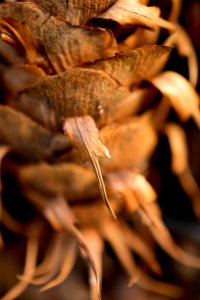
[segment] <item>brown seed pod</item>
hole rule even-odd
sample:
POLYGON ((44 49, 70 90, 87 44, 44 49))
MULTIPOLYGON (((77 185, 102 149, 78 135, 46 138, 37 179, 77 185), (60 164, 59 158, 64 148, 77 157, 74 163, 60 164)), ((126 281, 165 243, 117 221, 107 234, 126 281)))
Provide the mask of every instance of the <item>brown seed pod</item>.
POLYGON ((3 165, 2 202, 5 208, 0 204, 0 217, 5 227, 28 239, 27 258, 23 274, 19 277, 19 283, 5 295, 2 299, 14 299, 22 293, 29 283, 41 286, 40 290, 45 291, 64 281, 69 275, 75 264, 79 248, 81 254, 88 262, 90 296, 92 300, 100 299, 102 275, 102 258, 104 247, 104 239, 110 245, 124 270, 130 278, 130 285, 134 283, 147 290, 174 297, 180 296, 181 292, 179 288, 159 282, 147 276, 147 270, 152 271, 157 275, 163 275, 155 251, 155 241, 173 258, 189 266, 200 267, 200 259, 185 252, 177 246, 162 220, 162 214, 156 202, 157 193, 144 175, 148 173, 150 158, 156 147, 160 134, 166 134, 169 140, 172 156, 172 170, 178 177, 187 194, 192 198, 194 208, 199 212, 198 198, 199 189, 190 172, 184 136, 179 126, 167 123, 170 107, 174 108, 181 121, 186 121, 191 117, 200 125, 199 98, 193 87, 179 74, 169 71, 161 72, 168 60, 173 44, 177 46, 180 54, 188 57, 190 68, 190 78, 194 86, 197 79, 197 69, 196 58, 187 36, 176 23, 179 15, 180 1, 159 2, 159 6, 167 4, 167 9, 163 13, 173 22, 168 22, 160 17, 160 8, 147 5, 151 2, 147 0, 85 0, 45 0, 23 1, 7 0, 0 4, 0 72, 3 95, 2 101, 5 105, 0 106, 0 143, 7 146, 6 151, 14 151, 17 155, 7 157, 3 165), (10 178, 5 177, 8 172, 18 192, 14 204, 29 200, 38 218, 24 229, 20 221, 13 220, 12 211, 9 207, 9 188, 10 178), (50 243, 38 254, 41 264, 37 265, 38 236, 45 237, 48 231, 52 238, 50 243), (39 224, 39 220, 43 223, 36 238, 33 232, 39 224), (164 42, 165 46, 153 45, 165 39, 167 34, 171 36, 164 42), (87 160, 93 163, 94 173, 88 164, 82 164, 87 160), (100 200, 101 196, 113 216, 108 211, 100 200), (137 253, 136 262, 132 252, 137 253), (64 156, 56 156, 67 151, 64 156), (112 217, 118 218, 117 223, 112 217))
MULTIPOLYGON (((98 179, 101 195, 112 214, 114 215, 106 195, 106 192, 97 158, 97 156, 101 156, 109 158, 109 153, 99 140, 97 128, 91 117, 100 122, 101 122, 115 115, 117 106, 121 106, 124 98, 130 97, 131 93, 128 87, 124 87, 116 78, 117 75, 116 70, 120 71, 122 63, 124 64, 127 77, 135 76, 131 82, 131 84, 139 82, 150 77, 162 67, 170 52, 171 48, 160 46, 145 46, 125 54, 110 60, 108 58, 108 65, 112 70, 106 69, 107 64, 99 67, 106 71, 83 68, 70 69, 58 75, 42 79, 36 86, 27 90, 20 94, 14 105, 16 108, 21 110, 45 126, 54 130, 62 130, 62 128, 74 145, 78 147, 85 159, 91 160, 98 179), (143 60, 151 62, 151 65, 147 64, 147 68, 143 67, 143 60), (132 62, 132 68, 128 67, 131 58, 136 64, 136 68, 132 62), (153 59, 158 63, 156 68, 151 67, 153 59)), ((128 83, 130 86, 130 79, 128 83)))

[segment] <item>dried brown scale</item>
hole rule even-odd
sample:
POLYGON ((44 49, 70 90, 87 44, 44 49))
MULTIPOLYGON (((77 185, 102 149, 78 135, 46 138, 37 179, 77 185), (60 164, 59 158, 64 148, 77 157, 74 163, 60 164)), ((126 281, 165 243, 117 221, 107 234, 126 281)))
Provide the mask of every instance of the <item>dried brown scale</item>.
POLYGON ((34 0, 30 2, 34 2, 38 4, 52 15, 56 16, 69 22, 74 25, 86 24, 88 20, 95 17, 103 12, 111 6, 116 0, 103 0, 99 1, 87 0, 85 1, 81 0, 66 0, 68 1, 62 0, 57 1, 55 0, 34 0))
POLYGON ((117 55, 111 58, 99 61, 91 65, 91 68, 95 70, 103 70, 113 78, 118 81, 121 85, 128 86, 136 85, 145 79, 155 75, 159 71, 163 68, 169 56, 171 49, 164 46, 160 46, 148 45, 150 46, 145 46, 117 54, 117 55))
POLYGON ((71 65, 76 65, 85 62, 89 62, 113 55, 116 51, 116 43, 112 33, 103 29, 84 27, 72 26, 68 23, 60 20, 54 17, 50 17, 49 14, 42 10, 34 3, 8 3, 4 4, 0 4, 0 18, 12 18, 18 21, 26 23, 30 28, 34 37, 36 40, 42 53, 46 55, 49 61, 53 66, 56 72, 61 72, 71 65))
POLYGON ((96 60, 114 55, 117 50, 117 46, 114 37, 111 32, 103 29, 95 28, 79 27, 71 26, 70 24, 59 21, 52 17, 48 19, 43 27, 41 27, 40 38, 41 42, 39 42, 43 47, 46 54, 50 62, 57 73, 64 71, 70 66, 77 65, 86 62, 92 62, 96 60))
POLYGON ((30 28, 34 35, 36 39, 39 38, 40 33, 40 29, 42 25, 43 24, 48 20, 49 16, 49 14, 39 8, 38 6, 33 3, 20 3, 16 2, 14 3, 1 3, 0 6, 0 17, 3 18, 11 18, 18 21, 26 23, 30 28))
POLYGON ((53 133, 42 127, 23 114, 14 110, 10 107, 0 105, 0 143, 4 145, 8 145, 10 148, 12 150, 24 157, 33 160, 38 161, 46 159, 51 159, 55 157, 56 153, 63 152, 70 149, 71 145, 67 139, 67 138, 62 135, 53 133))
POLYGON ((51 77, 45 78, 36 86, 21 93, 14 104, 15 108, 24 112, 40 123, 44 124, 45 126, 54 130, 62 130, 63 123, 66 118, 71 117, 90 115, 96 120, 103 118, 104 120, 112 113, 114 116, 114 106, 117 110, 118 103, 122 102, 124 98, 130 96, 129 90, 120 86, 104 72, 77 68, 75 69, 70 69, 66 72, 51 77), (97 106, 102 106, 103 116, 97 106))
POLYGON ((173 25, 159 17, 160 11, 158 7, 149 7, 143 4, 147 4, 141 1, 135 0, 111 0, 107 1, 103 0, 94 1, 90 0, 85 1, 81 0, 72 0, 66 1, 60 0, 59 2, 54 0, 48 1, 44 1, 34 0, 33 2, 38 4, 51 15, 56 16, 69 22, 74 25, 82 25, 87 23, 90 19, 99 18, 111 20, 117 22, 122 25, 127 24, 133 24, 142 26, 146 26, 147 28, 154 29, 158 26, 160 26, 173 31, 173 25))
MULTIPOLYGON (((45 78, 37 85, 21 94, 14 105, 18 109, 23 111, 39 122, 50 128, 58 130, 62 128, 62 123, 67 117, 71 117, 89 115, 101 123, 107 121, 111 118, 115 118, 115 114, 118 114, 118 106, 121 111, 122 104, 131 94, 128 87, 125 87, 118 82, 118 78, 117 71, 122 70, 117 56, 111 60, 106 60, 111 69, 113 64, 114 75, 109 74, 102 70, 93 70, 91 64, 90 69, 82 68, 69 69, 61 74, 45 78)), ((154 69, 153 61, 156 61, 160 69, 163 63, 167 58, 172 48, 160 46, 144 46, 128 53, 128 60, 126 54, 121 55, 121 59, 127 69, 126 76, 130 79, 127 81, 136 84, 158 72, 158 69, 154 69), (148 69, 145 69, 145 75, 144 72, 143 61, 144 57, 152 62, 148 69), (136 67, 130 69, 129 63, 132 58, 132 66, 136 61, 136 67), (137 76, 141 74, 139 78, 137 76)))

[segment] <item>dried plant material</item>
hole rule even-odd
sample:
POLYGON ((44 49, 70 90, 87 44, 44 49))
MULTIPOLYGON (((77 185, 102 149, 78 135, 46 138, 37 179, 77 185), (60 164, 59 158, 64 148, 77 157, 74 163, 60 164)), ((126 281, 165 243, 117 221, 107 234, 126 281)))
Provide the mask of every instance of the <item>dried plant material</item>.
POLYGON ((140 213, 143 220, 148 227, 160 246, 174 258, 184 264, 194 267, 200 267, 200 259, 189 254, 185 252, 175 244, 169 233, 167 229, 162 222, 154 212, 149 205, 155 200, 156 195, 154 191, 150 185, 145 179, 142 175, 131 173, 133 172, 121 172, 120 176, 132 190, 136 198, 140 205, 141 209, 138 209, 139 213, 140 213))
POLYGON ((145 88, 134 88, 127 96, 126 92, 123 98, 122 96, 123 101, 119 101, 115 102, 115 112, 114 112, 110 110, 109 116, 107 115, 105 110, 103 110, 101 105, 98 106, 99 110, 100 113, 102 117, 100 122, 98 122, 99 126, 103 125, 106 120, 108 124, 109 124, 115 121, 119 121, 119 122, 138 113, 147 99, 151 99, 152 95, 151 91, 145 88))
POLYGON ((44 22, 49 18, 49 14, 40 9, 38 6, 31 2, 24 3, 20 3, 15 1, 15 2, 11 3, 7 3, 5 2, 0 4, 0 17, 3 18, 11 18, 20 22, 23 23, 27 24, 30 28, 33 33, 33 34, 37 41, 37 33, 43 22, 44 22))
POLYGON ((47 249, 44 259, 40 265, 38 265, 35 271, 34 277, 31 281, 31 284, 38 285, 43 285, 42 290, 49 288, 53 285, 56 284, 56 285, 63 281, 69 274, 71 268, 73 267, 77 253, 77 247, 76 243, 72 237, 67 233, 62 231, 56 233, 50 243, 47 249))
POLYGON ((45 291, 56 286, 61 283, 67 278, 71 271, 74 266, 77 252, 76 244, 75 244, 74 240, 70 240, 65 255, 65 256, 62 263, 61 268, 58 275, 52 280, 45 285, 39 290, 44 291, 45 291))
MULTIPOLYGON (((54 17, 49 18, 49 14, 41 9, 35 4, 30 2, 24 3, 9 3, 1 4, 0 9, 0 16, 4 18, 13 18, 20 22, 25 22, 30 29, 33 36, 40 48, 42 48, 52 66, 57 73, 66 70, 71 65, 76 65, 85 62, 92 62, 95 60, 107 57, 113 55, 116 51, 116 44, 115 39, 112 33, 104 29, 73 26, 68 23, 54 17)), ((26 41, 22 42, 26 44, 26 41)))
MULTIPOLYGON (((74 208, 74 212, 78 215, 82 225, 82 227, 84 223, 85 225, 91 222, 90 225, 95 223, 99 224, 97 225, 98 230, 104 238, 109 242, 119 259, 121 263, 124 268, 128 273, 132 270, 132 263, 129 264, 129 269, 126 264, 130 257, 130 248, 134 251, 137 246, 139 247, 136 252, 138 251, 138 254, 142 256, 143 251, 145 251, 147 257, 145 259, 152 257, 150 253, 147 255, 148 251, 148 247, 144 250, 145 245, 143 240, 141 247, 141 243, 133 245, 132 234, 135 238, 135 234, 130 230, 126 224, 122 223, 116 223, 111 220, 109 215, 106 216, 102 210, 100 219, 99 216, 100 208, 98 204, 98 206, 94 206, 94 210, 96 208, 96 214, 98 210, 98 214, 95 215, 95 210, 91 212, 91 206, 87 208, 82 207, 78 212, 77 208, 74 208), (89 220, 84 216, 87 212, 91 217, 93 216, 95 218, 89 220), (104 214, 104 223, 102 224, 101 220, 104 214), (83 221, 85 217, 87 220, 83 221), (128 234, 128 240, 126 234, 128 234), (131 239, 129 235, 129 234, 131 234, 131 239)), ((173 297, 177 297, 182 293, 181 289, 172 285, 160 282, 153 279, 144 274, 143 271, 137 268, 137 273, 134 272, 135 276, 137 274, 139 278, 135 277, 129 282, 132 284, 136 282, 137 285, 142 287, 147 290, 166 295, 173 297)), ((83 234, 84 234, 85 230, 82 230, 83 234)), ((156 266, 157 272, 158 270, 156 266)))
MULTIPOLYGON (((92 228, 83 228, 82 233, 87 243, 89 249, 93 258, 96 268, 99 280, 99 291, 101 291, 102 273, 102 260, 103 242, 98 233, 92 228)), ((90 268, 89 271, 89 276, 90 292, 90 296, 91 300, 98 300, 99 298, 95 284, 95 280, 93 272, 90 268)))
MULTIPOLYGON (((143 288, 148 291, 156 293, 174 298, 179 298, 182 294, 183 293, 182 289, 176 286, 167 283, 161 282, 150 277, 148 275, 141 271, 141 275, 140 279, 137 284, 139 286, 143 288)), ((131 283, 130 283, 131 285, 133 284, 131 283)))
MULTIPOLYGON (((155 258, 152 259, 151 252, 149 252, 149 248, 147 245, 147 249, 144 249, 145 245, 143 240, 141 245, 141 243, 133 245, 133 241, 132 238, 136 236, 138 242, 139 237, 133 233, 131 229, 123 222, 116 223, 111 220, 109 215, 105 215, 103 211, 101 211, 101 216, 99 219, 100 207, 101 206, 97 205, 92 208, 88 206, 87 208, 82 206, 82 209, 78 210, 74 207, 74 212, 78 215, 81 222, 82 226, 86 226, 86 233, 87 231, 88 225, 85 225, 91 222, 90 225, 95 223, 98 230, 101 234, 104 239, 108 241, 118 257, 121 263, 125 270, 129 273, 133 271, 133 264, 129 262, 129 267, 126 265, 130 258, 130 250, 136 251, 142 257, 145 251, 146 255, 145 260, 151 257, 153 263, 155 258), (91 216, 90 220, 86 217, 84 217, 87 212, 91 216), (104 223, 102 224, 101 220, 104 214, 104 223), (95 214, 95 207, 97 212, 99 214, 95 214), (83 220, 85 218, 88 220, 83 220)), ((172 285, 160 282, 153 279, 147 276, 142 270, 137 267, 137 273, 134 272, 135 276, 130 280, 130 284, 136 284, 147 290, 166 295, 173 297, 177 297, 182 293, 181 289, 172 285)), ((159 267, 156 262, 157 268, 156 266, 157 272, 159 267)), ((85 233, 85 230, 82 230, 83 234, 85 233)))
POLYGON ((104 146, 100 140, 99 133, 94 121, 90 116, 86 116, 82 117, 69 118, 64 122, 63 129, 65 134, 68 135, 73 144, 78 148, 81 154, 83 161, 89 160, 88 159, 88 155, 92 159, 91 155, 92 156, 101 156, 105 158, 111 158, 108 149, 104 146))
POLYGON ((178 176, 180 183, 183 188, 183 189, 188 196, 192 203, 193 208, 194 212, 198 219, 199 217, 200 219, 200 190, 196 180, 195 179, 189 167, 181 174, 178 176))
POLYGON ((181 12, 182 0, 171 0, 172 6, 169 17, 169 19, 168 17, 169 21, 173 22, 177 22, 181 12))
POLYGON ((98 180, 99 188, 102 198, 111 214, 116 220, 116 216, 108 200, 106 191, 101 171, 98 160, 98 156, 101 156, 105 158, 111 158, 108 149, 104 146, 100 140, 99 136, 99 132, 93 120, 89 115, 84 117, 74 118, 70 118, 65 121, 63 129, 65 133, 69 138, 74 146, 77 147, 81 154, 83 161, 90 160, 91 162, 98 180))
POLYGON ((81 27, 74 27, 67 23, 62 22, 55 24, 59 21, 54 22, 50 19, 42 30, 43 30, 42 36, 46 37, 42 41, 46 54, 54 69, 58 73, 66 70, 70 66, 74 66, 86 62, 93 62, 93 61, 111 56, 117 51, 117 47, 115 39, 112 33, 104 29, 97 28, 81 27))
MULTIPOLYGON (((32 229, 37 230, 39 223, 42 237, 48 232, 49 242, 40 241, 39 265, 35 267, 37 250, 35 245, 35 257, 28 254, 32 270, 27 267, 20 279, 20 283, 5 296, 9 299, 19 295, 29 283, 40 287, 41 292, 58 285, 67 279, 76 262, 78 249, 88 264, 90 296, 91 300, 99 300, 101 296, 102 270, 104 243, 108 242, 125 270, 131 278, 131 284, 136 283, 147 290, 174 297, 180 295, 180 290, 176 287, 150 279, 145 271, 152 271, 158 275, 162 273, 153 243, 148 241, 149 234, 153 236, 155 241, 173 258, 190 266, 200 267, 200 259, 186 252, 176 245, 162 219, 162 214, 156 201, 157 193, 145 177, 150 170, 150 158, 157 150, 159 133, 166 133, 171 147, 173 170, 187 194, 191 197, 197 216, 200 209, 198 204, 199 190, 190 170, 185 138, 179 127, 168 123, 169 110, 172 106, 183 121, 191 117, 200 125, 199 106, 199 97, 190 84, 180 75, 170 71, 161 73, 168 60, 173 44, 177 45, 180 54, 188 57, 190 78, 193 84, 197 81, 197 74, 195 56, 188 38, 176 22, 179 14, 180 1, 163 2, 170 21, 160 18, 160 8, 148 6, 149 0, 77 0, 31 0, 7 0, 0 4, 0 75, 2 82, 2 104, 0 108, 0 144, 9 148, 11 152, 5 159, 2 168, 2 185, 3 192, 2 223, 17 234, 33 241, 32 229), (26 214, 26 200, 33 208, 36 219, 30 220, 26 214), (20 219, 28 218, 26 224, 13 220, 12 208, 20 219), (170 35, 163 46, 156 45, 157 41, 162 41, 166 34, 170 35), (13 203, 10 187, 16 191, 16 198, 13 203), (94 172, 89 164, 83 164, 82 160, 92 162, 94 172), (132 218, 137 220, 137 226, 131 226, 132 218), (19 209, 23 202, 23 216, 19 209), (137 266, 134 260, 135 253, 137 257, 137 266), (110 214, 118 218, 117 223, 110 214), (110 156, 111 152, 111 160, 104 160, 110 156), (163 28, 172 31, 168 33, 163 28), (101 200, 101 195, 107 206, 101 200), (19 208, 15 210, 16 202, 19 208)), ((149 172, 152 182, 157 182, 157 174, 149 172)))
POLYGON ((157 259, 153 250, 148 244, 148 243, 143 240, 137 233, 132 230, 125 224, 121 224, 125 238, 126 242, 128 245, 130 249, 131 249, 143 259, 147 264, 152 271, 159 275, 163 274, 162 273, 161 268, 159 263, 157 259))
MULTIPOLYGON (((48 205, 48 210, 51 209, 55 216, 63 227, 65 229, 73 236, 78 243, 86 258, 88 262, 89 266, 93 272, 95 281, 94 283, 97 289, 97 292, 99 296, 100 297, 98 273, 97 272, 95 263, 89 249, 88 248, 84 238, 80 231, 75 227, 73 220, 71 211, 65 201, 62 197, 60 197, 55 200, 51 202, 51 205, 48 205)), ((45 216, 46 215, 45 208, 43 212, 45 216)))
POLYGON ((2 65, 0 65, 0 70, 3 83, 8 94, 10 94, 12 97, 17 95, 20 92, 27 88, 29 88, 33 86, 38 83, 41 77, 44 77, 45 73, 42 69, 35 65, 31 65, 15 66, 8 68, 2 65))
POLYGON ((0 36, 0 58, 4 60, 7 64, 16 64, 18 62, 19 58, 18 56, 17 58, 17 55, 16 50, 5 42, 4 42, 2 38, 0 36))
POLYGON ((200 266, 200 258, 188 253, 183 250, 175 243, 170 234, 167 228, 164 224, 155 214, 150 208, 147 203, 143 202, 142 204, 141 202, 142 207, 142 211, 139 211, 139 215, 141 213, 143 213, 146 218, 147 222, 146 223, 151 233, 157 242, 163 250, 176 260, 181 263, 194 268, 199 268, 200 266))
POLYGON ((111 221, 104 221, 101 226, 100 228, 100 232, 104 239, 106 239, 112 247, 118 258, 121 264, 131 278, 134 283, 138 281, 140 277, 140 272, 139 272, 128 247, 127 246, 123 235, 118 226, 114 221, 110 220, 111 221))
POLYGON ((38 199, 43 199, 42 201, 43 205, 51 199, 56 197, 61 194, 63 195, 71 202, 88 200, 98 196, 99 194, 98 187, 95 176, 90 170, 87 170, 74 164, 68 164, 64 163, 51 166, 44 163, 40 165, 34 165, 21 168, 18 175, 18 179, 20 183, 22 189, 30 201, 37 203, 38 199))
POLYGON ((198 79, 198 73, 199 71, 197 55, 196 54, 190 38, 186 31, 179 25, 176 25, 176 29, 168 38, 165 42, 164 44, 167 46, 171 46, 175 45, 176 46, 178 51, 181 56, 187 57, 188 61, 189 77, 191 83, 195 86, 196 86, 198 79))
POLYGON ((165 128, 165 132, 167 135, 170 146, 170 149, 172 153, 172 157, 171 166, 173 172, 179 176, 182 173, 187 169, 188 165, 188 152, 186 144, 186 137, 183 131, 178 125, 172 123, 167 125, 165 128))
POLYGON ((129 90, 119 85, 119 84, 103 71, 99 71, 83 68, 71 68, 67 71, 55 76, 46 77, 39 82, 36 86, 29 89, 20 94, 16 101, 13 105, 18 109, 23 111, 37 121, 54 130, 58 130, 62 129, 63 123, 66 118, 88 115, 92 116, 97 121, 105 123, 109 119, 114 118, 115 113, 121 105, 125 99, 131 95, 129 90))
POLYGON ((172 48, 164 46, 152 45, 146 45, 126 52, 120 53, 113 57, 112 58, 99 61, 90 66, 91 68, 97 70, 103 70, 118 82, 122 85, 127 86, 135 85, 144 80, 154 75, 163 68, 168 58, 172 48))
POLYGON ((164 96, 162 96, 160 101, 156 109, 155 109, 151 120, 152 124, 152 125, 156 131, 163 131, 163 127, 164 127, 171 108, 169 100, 164 96))
POLYGON ((23 190, 26 195, 31 201, 35 201, 40 197, 45 199, 45 203, 52 199, 61 194, 69 201, 75 202, 77 200, 91 199, 97 197, 99 194, 98 187, 94 173, 91 171, 72 163, 63 163, 52 165, 41 163, 43 164, 25 166, 19 170, 18 175, 18 179, 23 190))
POLYGON ((26 258, 25 263, 23 276, 26 278, 26 281, 22 281, 22 280, 6 293, 1 299, 2 300, 11 300, 17 298, 26 288, 28 284, 28 282, 33 276, 37 259, 38 247, 38 240, 35 238, 29 238, 28 242, 27 243, 27 247, 26 258))
MULTIPOLYGON (((98 230, 99 226, 101 226, 102 216, 104 216, 106 220, 107 219, 112 219, 109 212, 103 203, 98 198, 95 200, 99 200, 88 204, 89 205, 81 204, 75 205, 71 207, 72 211, 79 221, 81 225, 82 230, 86 227, 92 227, 98 230)), ((123 203, 122 199, 118 198, 112 196, 111 199, 112 206, 117 216, 123 209, 123 203)))
POLYGON ((121 24, 137 24, 151 28, 155 28, 155 26, 160 26, 169 29, 173 29, 172 25, 168 22, 159 17, 160 11, 158 7, 147 7, 148 1, 139 1, 135 0, 131 1, 121 1, 117 0, 101 1, 98 0, 94 1, 90 0, 77 2, 73 0, 71 0, 66 3, 65 1, 45 0, 40 1, 38 0, 34 0, 30 2, 34 2, 39 5, 51 15, 55 16, 61 19, 65 20, 73 25, 84 25, 91 19, 100 17, 101 18, 110 19, 118 22, 121 24))
POLYGON ((24 48, 26 58, 28 63, 33 64, 37 63, 37 59, 38 61, 42 58, 39 57, 39 51, 38 46, 34 37, 29 27, 25 24, 11 18, 6 18, 4 19, 0 18, 0 26, 1 26, 7 30, 20 46, 24 48))
POLYGON ((160 32, 160 28, 158 27, 153 30, 149 30, 145 28, 137 28, 135 32, 126 38, 126 39, 119 43, 119 50, 123 52, 128 50, 143 46, 144 45, 156 45, 157 42, 159 37, 160 32))
POLYGON ((41 263, 36 267, 34 275, 34 279, 32 279, 31 283, 34 284, 43 284, 47 282, 48 279, 49 279, 50 280, 53 276, 55 270, 55 275, 57 271, 58 271, 62 253, 63 239, 66 238, 63 234, 64 233, 57 234, 59 233, 55 234, 54 235, 50 241, 46 250, 45 256, 41 263), (50 278, 46 279, 47 274, 50 278))
POLYGON ((135 196, 129 186, 127 186, 127 185, 119 175, 118 173, 108 173, 106 176, 106 182, 110 190, 114 193, 114 194, 116 198, 118 193, 123 199, 123 204, 125 208, 127 211, 132 213, 136 211, 139 207, 139 204, 135 196))
MULTIPOLYGON (((128 88, 122 86, 113 79, 113 74, 109 75, 103 71, 84 68, 78 68, 74 69, 70 68, 67 72, 64 72, 59 75, 51 76, 40 80, 40 81, 36 86, 31 88, 20 94, 14 105, 18 109, 23 111, 39 122, 50 128, 60 130, 63 124, 63 121, 68 117, 87 115, 91 115, 98 123, 102 124, 109 121, 110 122, 115 118, 120 119, 120 113, 123 118, 128 112, 125 104, 128 103, 134 108, 134 100, 143 97, 142 91, 136 95, 131 93, 128 88)), ((165 48, 164 53, 158 63, 160 68, 161 61, 165 60, 170 51, 169 48, 165 48)), ((141 69, 137 76, 141 71, 141 74, 137 83, 146 78, 148 74, 144 74, 146 69, 144 67, 143 74, 141 69)))
POLYGON ((10 37, 10 35, 3 32, 1 34, 1 39, 2 37, 3 41, 13 46, 16 46, 16 42, 10 37))
POLYGON ((109 150, 111 154, 112 160, 101 160, 101 165, 103 170, 112 170, 122 168, 127 168, 131 167, 142 168, 146 165, 147 161, 151 155, 157 142, 157 136, 151 123, 151 117, 144 115, 142 117, 134 118, 128 120, 121 123, 114 123, 110 125, 104 127, 100 132, 100 136, 103 143, 109 150), (132 149, 132 151, 129 150, 132 149))
POLYGON ((0 105, 0 143, 9 146, 11 150, 15 151, 19 154, 25 157, 35 161, 46 159, 53 157, 57 153, 61 152, 64 150, 70 149, 71 145, 67 138, 61 135, 53 133, 45 129, 34 122, 29 118, 21 113, 17 112, 10 107, 0 105))
POLYGON ((149 204, 155 201, 157 197, 156 193, 153 188, 143 175, 128 171, 125 170, 120 172, 120 176, 125 183, 131 188, 139 203, 147 203, 149 204))
MULTIPOLYGON (((116 171, 113 175, 112 173, 107 175, 107 179, 108 185, 113 192, 114 192, 117 197, 118 192, 119 193, 123 199, 126 208, 128 213, 131 214, 138 210, 140 207, 141 203, 145 202, 149 204, 153 203, 156 199, 156 194, 153 188, 152 187, 144 177, 144 176, 133 171, 129 170, 121 170, 117 172, 116 171)), ((147 220, 147 218, 144 219, 147 220)))
POLYGON ((86 24, 88 20, 95 17, 101 13, 109 8, 116 0, 106 0, 96 1, 90 0, 82 1, 84 0, 78 1, 70 0, 66 2, 61 0, 57 1, 53 0, 35 0, 31 2, 34 2, 38 4, 43 8, 49 12, 50 14, 65 20, 74 25, 81 25, 86 24))
POLYGON ((182 186, 184 190, 191 200, 193 207, 195 213, 198 218, 200 217, 200 190, 196 181, 193 175, 189 166, 188 158, 188 154, 186 138, 184 131, 180 127, 175 124, 168 124, 165 129, 169 142, 172 155, 172 162, 171 160, 172 171, 177 175, 182 186))
POLYGON ((171 30, 175 29, 174 28, 173 24, 172 24, 165 20, 159 17, 160 11, 158 7, 149 7, 139 2, 141 1, 135 0, 117 0, 113 6, 100 16, 101 18, 110 19, 119 23, 123 25, 128 24, 137 24, 153 29, 157 26, 158 26, 171 30))
POLYGON ((172 106, 175 110, 179 116, 181 120, 185 121, 192 117, 195 121, 199 128, 200 124, 199 99, 199 95, 196 92, 193 87, 184 77, 177 73, 171 71, 167 71, 154 78, 150 79, 150 82, 159 90, 160 90, 163 95, 168 98, 172 106))

